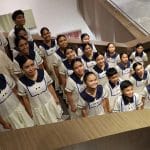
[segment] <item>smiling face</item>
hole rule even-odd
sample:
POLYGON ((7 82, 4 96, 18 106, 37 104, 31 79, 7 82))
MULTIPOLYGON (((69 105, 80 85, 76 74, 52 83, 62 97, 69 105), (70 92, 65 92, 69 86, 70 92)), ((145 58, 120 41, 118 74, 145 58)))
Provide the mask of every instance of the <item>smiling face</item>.
POLYGON ((27 40, 23 39, 21 39, 18 44, 19 51, 25 55, 28 55, 29 51, 29 45, 27 40))
POLYGON ((112 75, 114 76, 109 77, 109 79, 111 82, 112 83, 116 85, 118 83, 119 79, 118 73, 116 74, 112 75))
POLYGON ((88 75, 88 76, 85 82, 87 86, 88 87, 92 89, 96 89, 98 84, 98 80, 95 74, 92 74, 88 75))
POLYGON ((135 73, 140 77, 142 77, 144 74, 144 67, 141 65, 137 65, 135 69, 135 73))
POLYGON ((70 48, 66 50, 66 58, 69 60, 73 60, 76 56, 75 50, 74 50, 70 48))
POLYGON ((16 25, 20 26, 24 26, 25 24, 25 18, 23 14, 21 14, 17 16, 14 21, 16 25))
POLYGON ((103 55, 99 54, 97 58, 96 57, 96 62, 98 66, 102 66, 104 64, 105 60, 103 55))
POLYGON ((29 59, 24 63, 22 68, 24 72, 27 76, 32 77, 34 76, 36 72, 36 68, 33 60, 29 59))
POLYGON ((128 87, 122 90, 123 95, 124 95, 131 98, 132 96, 133 98, 133 92, 134 94, 133 90, 133 86, 128 86, 128 87))
POLYGON ((50 41, 51 39, 51 32, 50 32, 46 29, 45 28, 42 32, 42 35, 41 35, 44 39, 46 41, 50 41))
POLYGON ((83 76, 84 74, 84 66, 82 62, 78 61, 76 61, 73 66, 73 70, 75 74, 79 76, 83 76))
POLYGON ((58 44, 61 49, 63 49, 67 47, 68 45, 67 38, 65 36, 61 36, 58 40, 58 44))
POLYGON ((19 37, 24 37, 27 41, 28 39, 28 35, 26 31, 22 30, 20 30, 18 34, 19 37))
POLYGON ((84 44, 89 43, 90 43, 90 39, 89 35, 87 35, 83 37, 82 42, 82 43, 86 43, 84 44))

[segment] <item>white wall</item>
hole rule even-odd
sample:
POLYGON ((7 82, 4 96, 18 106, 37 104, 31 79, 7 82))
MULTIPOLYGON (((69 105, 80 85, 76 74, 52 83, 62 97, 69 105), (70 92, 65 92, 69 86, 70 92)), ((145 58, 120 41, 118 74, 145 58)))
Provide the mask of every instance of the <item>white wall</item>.
POLYGON ((0 15, 11 13, 15 10, 18 9, 32 9, 32 10, 35 20, 37 26, 37 30, 39 33, 40 28, 44 26, 47 26, 51 31, 53 36, 63 32, 67 32, 73 30, 80 29, 83 31, 81 32, 85 32, 89 33, 92 39, 95 39, 93 35, 89 29, 87 25, 80 15, 77 9, 77 4, 76 0, 42 0, 44 1, 38 0, 22 0, 24 1, 18 0, 12 0, 14 1, 6 0, 1 0, 0 3, 0 15))

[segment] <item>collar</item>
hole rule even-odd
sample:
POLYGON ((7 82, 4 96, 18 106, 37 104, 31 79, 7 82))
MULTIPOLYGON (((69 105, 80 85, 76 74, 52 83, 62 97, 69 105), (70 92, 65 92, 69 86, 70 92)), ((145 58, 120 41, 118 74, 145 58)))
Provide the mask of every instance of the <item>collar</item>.
POLYGON ((119 81, 118 80, 117 84, 112 83, 109 79, 109 83, 111 87, 112 88, 116 88, 114 87, 119 85, 119 81))
POLYGON ((97 59, 95 59, 97 55, 96 51, 95 53, 94 51, 93 54, 92 59, 90 59, 86 56, 85 55, 84 53, 82 56, 83 60, 87 61, 85 62, 95 61, 97 59))
POLYGON ((45 42, 41 43, 42 48, 43 46, 45 50, 49 50, 51 48, 55 47, 55 40, 53 39, 51 39, 51 46, 49 46, 45 43, 43 43, 45 42))
POLYGON ((135 56, 143 57, 141 56, 143 56, 143 52, 139 53, 135 52, 135 56))
POLYGON ((106 52, 106 56, 109 58, 114 58, 114 59, 119 55, 116 53, 112 55, 111 56, 109 52, 106 52))
POLYGON ((96 65, 92 68, 98 73, 102 73, 102 72, 107 70, 109 67, 108 63, 105 63, 105 65, 104 70, 103 70, 96 65))
POLYGON ((131 98, 124 95, 122 95, 123 100, 125 105, 128 105, 129 103, 133 103, 133 97, 131 97, 131 98))
POLYGON ((0 74, 0 90, 2 90, 6 88, 7 83, 5 78, 3 74, 0 74))
POLYGON ((147 73, 148 75, 147 71, 144 71, 144 73, 143 78, 141 78, 134 73, 132 76, 138 81, 141 81, 146 79, 147 77, 147 73))
POLYGON ((66 57, 64 54, 64 52, 63 54, 60 48, 59 47, 56 51, 57 54, 63 59, 67 58, 66 57))
POLYGON ((23 75, 19 80, 24 84, 27 86, 32 86, 32 85, 36 83, 34 82, 41 82, 44 78, 44 70, 42 69, 37 69, 38 77, 37 75, 37 80, 35 81, 28 78, 27 76, 23 75))
POLYGON ((96 96, 94 97, 87 93, 86 90, 86 89, 81 93, 81 97, 87 102, 89 103, 94 101, 96 98, 96 100, 100 98, 101 96, 102 98, 103 91, 103 87, 100 85, 97 86, 96 96))
POLYGON ((68 61, 67 59, 63 61, 64 64, 67 69, 72 70, 72 67, 70 61, 69 63, 69 59, 68 61))
POLYGON ((130 62, 129 60, 127 63, 127 66, 124 66, 126 65, 122 63, 118 63, 118 66, 123 70, 127 69, 125 68, 130 68, 131 63, 130 62))

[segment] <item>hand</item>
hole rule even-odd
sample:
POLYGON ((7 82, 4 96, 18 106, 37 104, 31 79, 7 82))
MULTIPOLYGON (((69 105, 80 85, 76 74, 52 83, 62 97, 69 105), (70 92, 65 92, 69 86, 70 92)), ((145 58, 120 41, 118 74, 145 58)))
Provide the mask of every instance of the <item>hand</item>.
POLYGON ((76 112, 77 108, 75 105, 72 105, 71 107, 71 111, 74 112, 76 112))
POLYGON ((6 122, 3 126, 4 129, 12 129, 12 127, 10 123, 6 122))

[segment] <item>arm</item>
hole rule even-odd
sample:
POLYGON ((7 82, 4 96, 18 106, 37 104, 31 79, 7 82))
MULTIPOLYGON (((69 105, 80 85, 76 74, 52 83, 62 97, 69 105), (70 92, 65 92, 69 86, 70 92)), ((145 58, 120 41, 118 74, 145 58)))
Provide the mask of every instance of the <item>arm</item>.
POLYGON ((57 66, 54 66, 54 70, 58 80, 60 85, 62 85, 61 76, 60 78, 59 70, 57 66))
POLYGON ((49 86, 48 84, 48 88, 50 92, 53 96, 55 100, 56 104, 59 104, 59 100, 56 94, 52 85, 51 83, 49 86))
POLYGON ((5 121, 4 120, 1 115, 0 118, 0 124, 2 124, 3 128, 8 129, 12 129, 11 124, 5 121))
POLYGON ((31 106, 28 98, 26 97, 28 96, 22 96, 23 104, 27 112, 32 119, 33 117, 31 106))
POLYGON ((83 117, 87 117, 88 115, 88 108, 87 107, 83 107, 82 110, 82 115, 83 117))
POLYGON ((108 98, 104 98, 102 103, 104 110, 105 113, 107 113, 111 112, 109 106, 109 102, 108 98))

